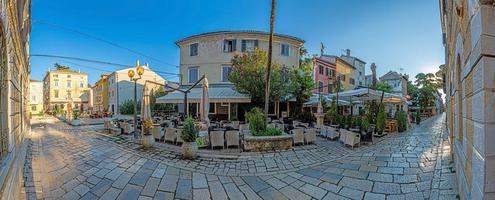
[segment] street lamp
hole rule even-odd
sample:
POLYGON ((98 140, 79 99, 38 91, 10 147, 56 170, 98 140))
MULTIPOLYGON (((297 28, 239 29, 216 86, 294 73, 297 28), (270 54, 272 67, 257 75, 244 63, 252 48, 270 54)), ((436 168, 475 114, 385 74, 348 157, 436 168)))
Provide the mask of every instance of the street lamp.
POLYGON ((138 77, 134 77, 136 72, 132 69, 131 68, 128 72, 128 75, 131 81, 134 81, 134 134, 133 132, 135 140, 136 139, 138 138, 137 123, 137 81, 142 78, 141 77, 144 73, 144 68, 141 66, 137 66, 136 70, 137 72, 138 77))

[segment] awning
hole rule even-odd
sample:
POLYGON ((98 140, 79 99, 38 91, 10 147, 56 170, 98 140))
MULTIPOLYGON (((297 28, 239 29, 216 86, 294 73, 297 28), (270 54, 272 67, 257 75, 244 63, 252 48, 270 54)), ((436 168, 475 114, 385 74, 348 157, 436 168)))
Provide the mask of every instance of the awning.
MULTIPOLYGON (((316 94, 312 95, 314 96, 311 96, 308 102, 304 103, 303 107, 317 107, 319 102, 319 99, 320 95, 316 94)), ((324 95, 321 95, 321 97, 327 104, 330 104, 332 102, 332 98, 328 96, 324 95)), ((349 101, 341 100, 339 98, 338 105, 350 105, 349 101)))
MULTIPOLYGON (((209 103, 223 103, 221 102, 230 103, 250 103, 251 101, 249 96, 240 93, 235 90, 233 85, 223 84, 222 85, 216 84, 210 84, 208 89, 209 103)), ((167 95, 157 98, 156 103, 184 103, 184 93, 178 91, 174 91, 167 94, 167 95)), ((187 99, 188 103, 200 103, 201 99, 202 91, 202 87, 203 86, 199 85, 194 88, 190 90, 190 91, 187 95, 187 99)))
MULTIPOLYGON (((386 103, 403 103, 407 101, 406 98, 405 98, 400 95, 388 93, 367 88, 361 88, 359 89, 351 90, 338 93, 338 97, 339 101, 341 99, 351 102, 358 101, 369 101, 373 100, 380 101, 383 93, 383 102, 386 103)), ((329 97, 332 97, 337 95, 337 94, 330 94, 329 97)))

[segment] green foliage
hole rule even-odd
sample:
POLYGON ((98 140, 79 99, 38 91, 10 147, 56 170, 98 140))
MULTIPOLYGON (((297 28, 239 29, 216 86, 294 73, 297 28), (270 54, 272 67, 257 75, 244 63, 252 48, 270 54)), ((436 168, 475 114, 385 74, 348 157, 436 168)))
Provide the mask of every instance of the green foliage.
POLYGON ((304 123, 310 123, 315 121, 316 119, 314 115, 308 110, 304 110, 304 111, 300 113, 297 117, 297 119, 298 119, 304 123))
POLYGON ((53 109, 55 110, 53 111, 55 115, 60 115, 64 114, 64 110, 61 108, 57 106, 53 109))
POLYGON ((342 115, 338 115, 338 120, 340 127, 344 127, 346 123, 346 117, 342 115))
MULTIPOLYGON (((127 115, 134 114, 134 101, 132 100, 125 100, 123 104, 119 106, 119 108, 120 114, 127 115)), ((138 100, 137 107, 138 112, 139 112, 141 105, 139 101, 138 100)))
POLYGON ((397 115, 398 125, 398 131, 401 132, 406 131, 407 129, 407 115, 405 111, 401 110, 402 111, 399 111, 397 115))
POLYGON ((418 124, 419 125, 421 121, 420 111, 418 111, 420 110, 416 111, 415 116, 415 120, 417 125, 418 124))
POLYGON ((260 134, 263 135, 267 128, 267 123, 263 112, 260 108, 256 107, 250 111, 246 113, 246 118, 249 123, 249 128, 253 136, 254 135, 258 135, 260 134))
POLYGON ((80 112, 77 111, 73 111, 72 114, 73 119, 75 120, 79 119, 80 115, 80 112))
POLYGON ((379 108, 377 119, 376 127, 378 132, 381 133, 382 133, 386 125, 387 114, 386 116, 386 114, 384 105, 381 105, 379 108))
POLYGON ((311 75, 312 71, 312 60, 308 58, 302 60, 299 67, 292 69, 290 73, 290 83, 289 92, 292 96, 296 98, 297 107, 296 110, 301 110, 303 103, 308 101, 312 94, 312 90, 314 86, 314 82, 311 75))
POLYGON ((332 101, 328 110, 326 113, 327 116, 329 116, 333 124, 337 124, 339 123, 337 118, 338 116, 338 112, 337 101, 335 96, 333 96, 332 99, 332 101))
POLYGON ((58 63, 55 63, 54 66, 56 69, 57 70, 65 69, 69 69, 69 67, 58 63))
POLYGON ((275 136, 282 135, 282 130, 281 130, 277 128, 269 127, 263 132, 259 132, 255 134, 252 135, 256 136, 275 136))
POLYGON ((359 116, 355 117, 354 117, 353 121, 353 125, 354 127, 358 127, 361 126, 361 117, 359 116))
POLYGON ((381 81, 377 83, 376 84, 374 88, 371 88, 379 91, 383 91, 387 93, 391 93, 393 92, 392 88, 388 83, 384 81, 381 81))
POLYGON ((165 91, 164 87, 159 87, 155 92, 154 90, 150 96, 150 108, 153 110, 164 110, 166 111, 175 109, 173 104, 168 104, 156 103, 156 99, 163 96, 167 95, 168 93, 169 92, 165 91))
POLYGON ((349 116, 346 116, 345 120, 345 124, 349 127, 351 127, 353 124, 353 117, 351 115, 347 115, 349 116))
POLYGON ((33 113, 29 112, 29 119, 32 119, 32 114, 33 113))
MULTIPOLYGON (((249 95, 253 105, 260 107, 264 105, 266 83, 265 74, 266 76, 267 54, 263 49, 257 49, 252 53, 235 54, 231 61, 233 70, 229 76, 229 81, 233 83, 235 88, 239 93, 249 95)), ((273 63, 271 68, 270 87, 270 101, 278 101, 287 96, 289 85, 288 76, 285 71, 277 64, 273 63)))
POLYGON ((369 127, 369 122, 368 117, 364 116, 362 119, 361 124, 362 131, 363 130, 367 131, 369 127))
POLYGON ((183 141, 186 142, 195 142, 199 132, 199 128, 194 124, 194 121, 192 117, 187 117, 185 120, 184 124, 184 128, 181 136, 183 141))

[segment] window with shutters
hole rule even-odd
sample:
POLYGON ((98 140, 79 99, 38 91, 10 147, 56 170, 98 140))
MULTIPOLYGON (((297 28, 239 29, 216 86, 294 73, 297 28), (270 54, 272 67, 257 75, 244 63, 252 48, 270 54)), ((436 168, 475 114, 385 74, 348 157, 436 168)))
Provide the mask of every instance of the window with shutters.
POLYGON ((317 66, 319 67, 319 74, 323 75, 324 73, 324 67, 321 65, 317 66))
POLYGON ((191 83, 195 83, 199 78, 199 67, 190 67, 188 70, 188 78, 189 78, 188 82, 191 83))
POLYGON ((254 52, 255 49, 258 48, 258 40, 242 40, 242 52, 254 52))
POLYGON ((236 40, 234 39, 226 39, 225 41, 224 39, 224 44, 223 51, 226 53, 228 53, 236 51, 236 40))

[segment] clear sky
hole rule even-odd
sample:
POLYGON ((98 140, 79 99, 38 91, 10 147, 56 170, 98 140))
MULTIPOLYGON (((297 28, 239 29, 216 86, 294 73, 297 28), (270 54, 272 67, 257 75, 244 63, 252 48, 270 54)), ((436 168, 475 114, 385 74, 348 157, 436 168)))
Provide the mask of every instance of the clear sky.
MULTIPOLYGON (((151 67, 162 72, 178 73, 179 51, 175 41, 191 35, 210 31, 229 30, 252 30, 269 31, 270 0, 116 0, 112 1, 92 0, 78 1, 56 0, 39 0, 32 3, 32 16, 33 22, 30 53, 69 56, 132 65, 139 59, 142 63, 149 62, 151 67), (147 56, 138 55, 95 39, 73 32, 74 30, 100 38, 142 53, 147 56)), ((370 73, 369 65, 373 62, 377 64, 378 75, 403 68, 403 72, 413 76, 420 72, 435 72, 440 64, 444 63, 444 52, 442 44, 438 3, 437 0, 277 0, 275 32, 292 35, 304 39, 310 55, 320 53, 320 41, 326 45, 326 54, 340 55, 347 48, 351 49, 353 55, 367 62, 366 73, 370 73)), ((115 70, 120 67, 54 58, 31 57, 31 79, 42 79, 48 68, 56 62, 68 65, 72 68, 87 72, 91 85, 97 80, 100 74, 115 70)), ((166 79, 178 80, 176 76, 163 74, 166 79)))

